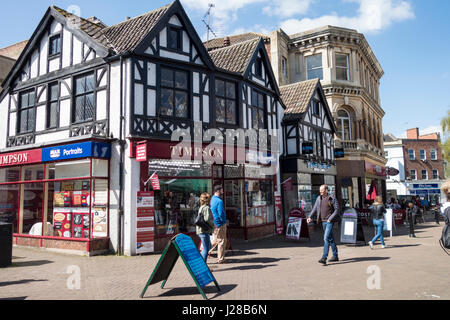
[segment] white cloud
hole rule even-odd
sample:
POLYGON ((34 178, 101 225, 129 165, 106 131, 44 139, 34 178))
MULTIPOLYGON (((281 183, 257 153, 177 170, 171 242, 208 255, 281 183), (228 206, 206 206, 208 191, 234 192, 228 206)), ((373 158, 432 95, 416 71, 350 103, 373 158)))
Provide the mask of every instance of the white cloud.
POLYGON ((317 18, 290 19, 281 23, 281 28, 289 34, 296 33, 326 25, 331 25, 355 29, 363 33, 373 33, 379 32, 389 27, 394 23, 411 19, 415 17, 413 10, 409 2, 404 0, 343 0, 349 2, 354 2, 359 4, 359 8, 356 16, 351 17, 345 16, 340 16, 335 13, 328 14, 317 18))
POLYGON ((270 16, 277 16, 281 18, 286 18, 291 17, 295 15, 303 15, 307 13, 311 5, 315 0, 273 0, 269 5, 263 8, 263 13, 264 13, 270 16))

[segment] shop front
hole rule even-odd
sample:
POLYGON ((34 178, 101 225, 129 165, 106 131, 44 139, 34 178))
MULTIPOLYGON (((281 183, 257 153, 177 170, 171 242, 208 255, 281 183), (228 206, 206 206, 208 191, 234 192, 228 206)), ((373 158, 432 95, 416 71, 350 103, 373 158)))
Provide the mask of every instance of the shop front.
MULTIPOLYGON (((282 180, 284 188, 283 204, 284 212, 289 212, 295 208, 302 208, 306 214, 310 213, 314 205, 316 200, 320 195, 320 187, 325 184, 329 186, 329 193, 335 196, 336 184, 336 165, 326 162, 320 163, 309 160, 297 159, 287 159, 282 161, 282 169, 283 173, 282 180)), ((289 218, 285 215, 285 224, 289 218)))
POLYGON ((427 200, 430 205, 433 206, 440 203, 441 199, 445 199, 445 195, 441 192, 442 182, 440 181, 437 183, 410 183, 408 189, 410 195, 418 197, 423 200, 427 200))
MULTIPOLYGON (((180 151, 175 143, 151 140, 147 142, 148 159, 140 165, 141 191, 154 191, 155 227, 155 252, 162 251, 169 240, 178 233, 184 233, 190 235, 198 243, 194 221, 200 206, 200 195, 205 192, 212 195, 215 185, 221 185, 225 189, 223 197, 229 229, 229 238, 234 239, 250 240, 273 235, 275 231, 275 220, 274 185, 277 176, 269 175, 264 175, 263 165, 245 163, 219 164, 202 160, 196 160, 195 153, 204 154, 206 146, 189 147, 183 150, 193 157, 178 159, 180 151), (151 183, 145 183, 152 176, 157 176, 159 188, 155 189, 151 183)), ((226 155, 222 149, 215 149, 210 155, 226 163, 226 155)))
POLYGON ((376 196, 382 196, 384 202, 386 199, 386 169, 382 166, 369 161, 359 160, 337 160, 337 193, 338 197, 342 202, 343 206, 355 208, 364 208, 375 199, 376 196))
POLYGON ((109 161, 111 154, 110 144, 104 142, 88 141, 74 144, 19 151, 4 154, 0 154, 0 221, 12 223, 14 231, 14 244, 21 246, 30 246, 88 255, 109 251, 109 161))

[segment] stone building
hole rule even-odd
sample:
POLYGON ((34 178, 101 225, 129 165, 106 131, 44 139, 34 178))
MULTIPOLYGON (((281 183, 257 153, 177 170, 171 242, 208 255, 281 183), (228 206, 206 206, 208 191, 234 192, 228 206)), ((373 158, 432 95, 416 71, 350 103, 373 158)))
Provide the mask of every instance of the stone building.
POLYGON ((0 49, 0 92, 2 89, 1 85, 3 82, 18 58, 22 52, 27 42, 28 41, 23 41, 13 45, 0 49))

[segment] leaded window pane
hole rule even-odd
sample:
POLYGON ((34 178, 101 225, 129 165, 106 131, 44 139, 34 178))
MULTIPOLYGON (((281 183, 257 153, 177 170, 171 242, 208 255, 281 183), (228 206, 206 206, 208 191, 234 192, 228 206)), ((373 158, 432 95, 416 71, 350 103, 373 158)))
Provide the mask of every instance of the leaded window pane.
POLYGON ((236 84, 227 82, 226 85, 226 97, 228 98, 235 99, 236 97, 236 92, 235 85, 236 84))
POLYGON ((187 73, 183 72, 176 72, 175 75, 175 87, 179 89, 188 89, 187 82, 187 73))
POLYGON ((225 122, 225 99, 220 98, 216 98, 216 118, 218 122, 225 122))
POLYGON ((226 113, 227 123, 232 124, 236 124, 236 104, 234 101, 228 100, 227 101, 227 106, 226 113))
POLYGON ((221 80, 216 80, 216 95, 223 96, 221 97, 225 96, 225 82, 221 80))
POLYGON ((53 128, 56 127, 57 127, 58 113, 58 103, 56 102, 54 102, 50 104, 49 115, 49 127, 53 128))
POLYGON ((161 71, 161 83, 163 86, 170 87, 174 87, 174 73, 173 71, 168 69, 162 68, 161 71))
POLYGON ((178 91, 175 95, 175 109, 176 107, 175 113, 176 117, 185 118, 188 116, 187 101, 187 93, 178 91))
POLYGON ((161 102, 160 115, 167 116, 173 116, 173 111, 174 107, 173 102, 173 91, 168 89, 162 89, 162 97, 161 102))

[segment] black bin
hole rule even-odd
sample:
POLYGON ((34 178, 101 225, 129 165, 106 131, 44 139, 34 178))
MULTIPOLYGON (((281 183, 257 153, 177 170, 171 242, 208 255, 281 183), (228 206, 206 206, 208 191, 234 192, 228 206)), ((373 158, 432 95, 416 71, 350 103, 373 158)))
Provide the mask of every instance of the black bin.
POLYGON ((342 216, 341 229, 341 243, 346 243, 355 244, 357 243, 358 219, 358 214, 355 209, 351 208, 347 208, 344 212, 342 216))
POLYGON ((0 268, 4 268, 10 266, 12 263, 12 247, 13 241, 12 237, 13 233, 13 228, 12 224, 0 222, 0 268))

